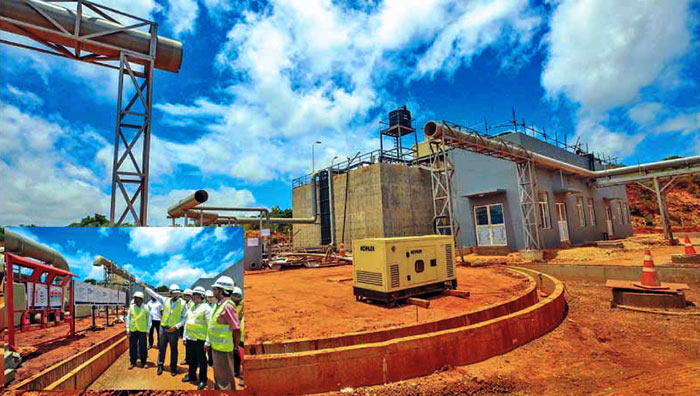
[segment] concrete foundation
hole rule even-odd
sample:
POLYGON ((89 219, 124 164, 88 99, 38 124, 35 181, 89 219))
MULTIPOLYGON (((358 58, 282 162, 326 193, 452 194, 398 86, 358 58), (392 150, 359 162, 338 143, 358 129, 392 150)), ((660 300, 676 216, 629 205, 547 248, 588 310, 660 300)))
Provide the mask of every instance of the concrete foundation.
POLYGON ((635 291, 627 289, 614 288, 612 291, 613 298, 612 303, 613 308, 618 305, 651 308, 672 308, 681 309, 686 308, 686 301, 684 293, 645 291, 635 291))
MULTIPOLYGON (((333 188, 334 239, 336 243, 344 242, 346 250, 350 251, 354 239, 377 237, 411 236, 433 234, 432 223, 433 214, 430 172, 414 167, 377 163, 347 173, 334 175, 332 184, 333 188), (343 241, 343 224, 345 228, 343 241)), ((321 246, 320 219, 314 224, 293 225, 293 242, 295 248, 305 248, 321 246)), ((306 217, 311 215, 311 185, 307 184, 293 189, 292 200, 294 217, 306 217)))
POLYGON ((673 254, 671 257, 672 263, 677 264, 700 264, 700 254, 693 254, 689 255, 681 254, 673 254))
MULTIPOLYGON (((464 365, 481 361, 514 349, 550 331, 560 323, 565 314, 564 284, 549 276, 542 274, 542 287, 547 296, 534 304, 503 316, 470 325, 397 338, 385 341, 318 350, 280 354, 262 355, 246 357, 245 375, 249 394, 282 395, 316 393, 338 390, 343 388, 386 383, 427 375, 448 365, 464 365)), ((531 275, 541 277, 532 271, 526 271, 531 275)))

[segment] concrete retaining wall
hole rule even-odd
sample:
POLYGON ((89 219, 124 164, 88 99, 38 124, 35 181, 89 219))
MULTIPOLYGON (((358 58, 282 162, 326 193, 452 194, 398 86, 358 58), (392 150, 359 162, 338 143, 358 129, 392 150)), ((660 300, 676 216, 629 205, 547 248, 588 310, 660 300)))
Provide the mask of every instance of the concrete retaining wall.
POLYGON ((380 342, 410 336, 436 332, 453 328, 462 327, 503 316, 535 304, 538 300, 537 290, 535 280, 528 275, 530 285, 522 294, 506 301, 483 309, 475 310, 456 316, 435 321, 406 326, 393 327, 374 331, 350 333, 319 339, 312 339, 306 338, 290 340, 279 342, 266 342, 259 344, 253 344, 246 346, 246 355, 281 354, 317 350, 380 342))
POLYGON ((546 275, 542 276, 554 285, 553 292, 534 305, 502 317, 467 326, 370 344, 286 354, 249 356, 246 360, 246 379, 251 395, 281 395, 324 392, 349 387, 379 384, 427 375, 447 365, 464 365, 481 361, 514 349, 550 331, 560 323, 565 313, 565 302, 562 283, 546 275))
MULTIPOLYGON (((522 267, 545 273, 562 280, 583 280, 604 283, 608 280, 619 280, 638 281, 641 277, 641 267, 637 266, 590 265, 545 264, 526 264, 522 267)), ((693 268, 687 267, 656 266, 656 270, 662 282, 683 283, 696 283, 700 282, 700 272, 697 267, 693 268)))
POLYGON ((45 390, 80 390, 85 389, 110 366, 129 348, 128 336, 122 335, 123 336, 114 343, 77 367, 62 377, 45 388, 45 390))
MULTIPOLYGON (((11 386, 12 389, 29 390, 39 390, 48 389, 49 386, 72 372, 77 368, 103 351, 120 343, 124 344, 122 352, 128 348, 128 342, 124 342, 126 339, 124 331, 119 333, 93 346, 78 354, 60 362, 20 382, 11 386)), ((87 385, 82 388, 60 388, 63 389, 84 389, 87 385)))

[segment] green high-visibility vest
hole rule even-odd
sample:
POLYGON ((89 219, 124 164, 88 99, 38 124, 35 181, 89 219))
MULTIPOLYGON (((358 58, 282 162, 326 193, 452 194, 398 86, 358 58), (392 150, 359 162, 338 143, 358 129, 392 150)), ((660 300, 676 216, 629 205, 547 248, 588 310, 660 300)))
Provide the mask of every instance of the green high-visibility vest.
POLYGON ((208 310, 211 309, 206 303, 202 303, 191 308, 190 309, 185 326, 187 335, 199 340, 205 340, 207 335, 208 325, 205 315, 208 310))
POLYGON ((130 308, 129 332, 144 332, 144 333, 148 331, 148 323, 147 319, 149 314, 148 307, 143 304, 139 310, 135 303, 130 308))
POLYGON ((171 327, 180 322, 184 313, 185 305, 182 299, 178 299, 175 306, 171 313, 172 305, 171 298, 167 298, 165 301, 164 307, 162 315, 161 325, 165 327, 171 327))
POLYGON ((218 324, 218 318, 224 310, 225 306, 234 303, 228 299, 224 299, 224 301, 215 308, 210 318, 208 325, 208 337, 209 343, 214 350, 222 352, 232 352, 234 348, 233 332, 230 329, 228 324, 218 324))
POLYGON ((242 318, 240 322, 241 326, 240 331, 241 334, 240 339, 241 342, 244 342, 244 318, 242 318))
POLYGON ((194 306, 195 305, 193 300, 191 300, 187 302, 186 307, 186 311, 191 311, 194 306))

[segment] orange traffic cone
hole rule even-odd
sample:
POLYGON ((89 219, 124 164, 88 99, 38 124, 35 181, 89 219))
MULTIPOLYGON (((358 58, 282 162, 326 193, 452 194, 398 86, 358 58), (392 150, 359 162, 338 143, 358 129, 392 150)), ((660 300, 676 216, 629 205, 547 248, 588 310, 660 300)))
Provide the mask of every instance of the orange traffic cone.
POLYGON ((684 241, 684 254, 687 255, 697 255, 697 253, 693 246, 687 234, 686 235, 684 241))
POLYGON ((345 247, 343 242, 342 241, 339 245, 339 251, 338 255, 341 257, 345 257, 346 255, 345 247))
POLYGON ((657 274, 650 250, 646 249, 644 253, 644 257, 641 280, 641 287, 652 288, 657 288, 661 287, 661 283, 657 274))

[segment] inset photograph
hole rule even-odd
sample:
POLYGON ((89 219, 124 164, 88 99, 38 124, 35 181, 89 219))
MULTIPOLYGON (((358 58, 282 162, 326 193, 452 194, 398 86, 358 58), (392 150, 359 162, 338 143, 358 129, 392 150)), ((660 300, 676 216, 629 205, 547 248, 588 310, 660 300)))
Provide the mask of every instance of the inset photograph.
POLYGON ((202 228, 198 227, 6 227, 0 243, 1 285, 4 299, 0 303, 0 327, 5 353, 4 387, 16 390, 200 390, 209 389, 234 390, 243 386, 243 229, 239 227, 202 228))

